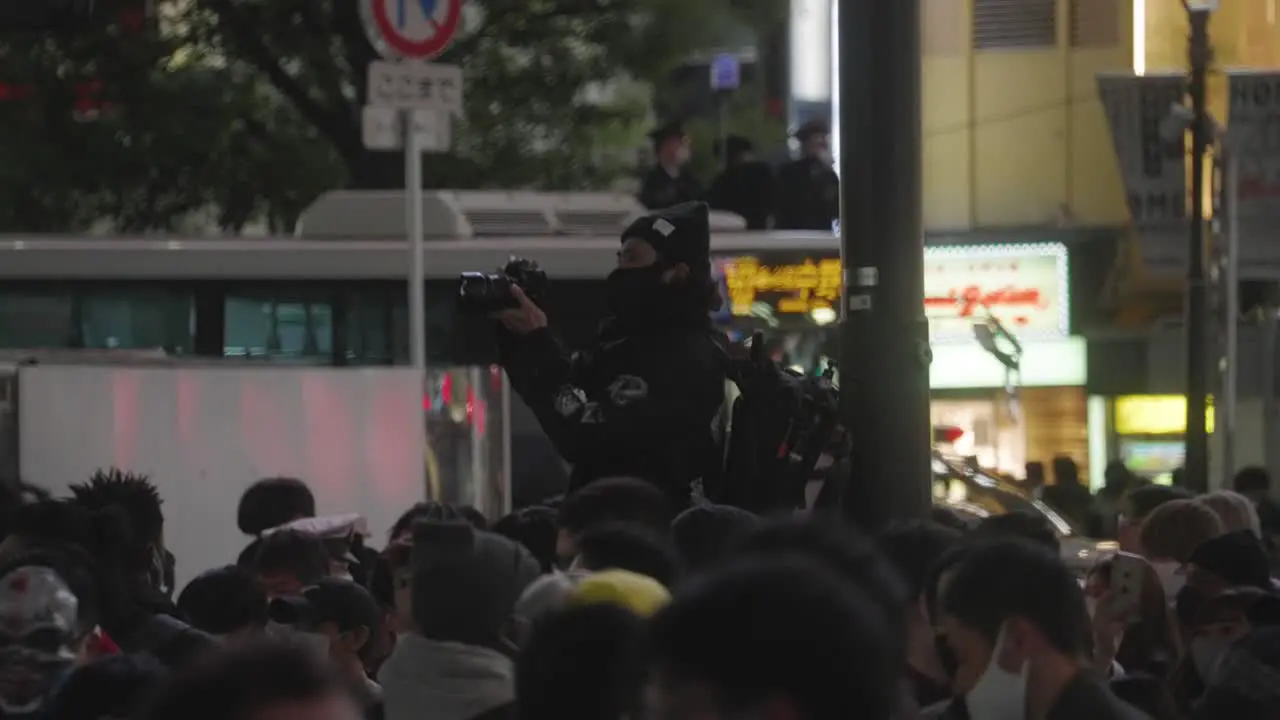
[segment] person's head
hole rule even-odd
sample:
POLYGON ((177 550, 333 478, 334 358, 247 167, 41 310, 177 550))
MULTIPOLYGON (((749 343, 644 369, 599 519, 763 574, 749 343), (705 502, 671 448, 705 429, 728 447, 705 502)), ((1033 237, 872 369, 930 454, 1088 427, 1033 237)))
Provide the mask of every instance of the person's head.
MULTIPOLYGON (((1223 592, 1200 602, 1191 611, 1184 607, 1179 607, 1187 637, 1187 654, 1199 678, 1207 683, 1211 679, 1213 668, 1234 642, 1248 634, 1252 628, 1249 622, 1249 609, 1261 598, 1266 596, 1266 592, 1259 588, 1238 588, 1223 592)), ((1188 586, 1184 593, 1193 590, 1188 586)))
POLYGON ((393 524, 388 534, 389 542, 410 541, 412 536, 412 528, 414 523, 419 520, 438 522, 465 522, 480 530, 486 529, 487 522, 481 514, 473 508, 434 501, 418 502, 401 514, 393 524))
POLYGON ((831 129, 829 123, 820 119, 815 119, 807 122, 798 129, 795 135, 800 144, 802 156, 808 158, 814 158, 826 163, 832 163, 831 138, 831 129))
POLYGON ((1267 497, 1270 491, 1270 479, 1269 472, 1265 467, 1257 466, 1249 466, 1237 471, 1233 481, 1233 489, 1256 502, 1263 498, 1267 497))
POLYGON ((0 568, 0 632, 4 641, 0 646, 0 717, 33 712, 42 708, 53 690, 68 671, 88 659, 86 649, 90 637, 99 622, 97 593, 90 560, 73 548, 46 548, 16 555, 0 568))
POLYGON ((311 490, 302 480, 289 477, 271 477, 258 480, 242 493, 237 510, 237 526, 242 533, 255 536, 298 519, 316 516, 316 502, 311 490))
POLYGON ((255 572, 265 587, 269 598, 297 594, 304 587, 314 584, 331 573, 330 554, 322 539, 312 534, 296 530, 281 530, 266 536, 260 542, 254 564, 255 572))
POLYGON ((1089 664, 1091 629, 1084 598, 1074 576, 1058 557, 1040 545, 1020 540, 999 540, 974 547, 956 566, 940 597, 940 628, 957 662, 951 690, 964 697, 973 717, 1021 716, 1027 705, 1029 688, 1044 687, 1043 679, 1072 677, 1089 664))
POLYGON ((1190 560, 1193 551, 1203 542, 1223 533, 1222 523, 1217 514, 1207 506, 1196 500, 1174 500, 1157 507, 1143 522, 1138 536, 1142 554, 1160 571, 1161 564, 1186 565, 1190 560))
POLYGON ((134 718, 146 709, 158 689, 168 677, 167 669, 148 654, 129 654, 108 657, 77 668, 68 676, 51 702, 44 716, 48 720, 101 720, 105 718, 134 718))
POLYGON ((566 606, 580 581, 586 577, 589 573, 579 571, 561 572, 557 570, 544 574, 527 586, 516 603, 514 611, 515 627, 513 639, 518 647, 523 647, 533 626, 542 618, 566 606))
POLYGON ((514 612, 516 603, 528 585, 541 575, 540 565, 523 546, 499 535, 477 530, 465 523, 441 523, 418 521, 414 526, 409 596, 411 618, 415 632, 428 639, 496 649, 509 649, 514 631, 514 612))
POLYGON ((148 720, 357 720, 362 716, 349 694, 347 685, 332 667, 311 650, 298 644, 267 639, 211 653, 184 669, 167 684, 156 703, 144 717, 148 720))
POLYGON ((268 601, 264 584, 251 572, 234 564, 206 571, 194 579, 178 594, 177 605, 179 610, 192 626, 202 631, 229 639, 239 639, 259 633, 266 626, 268 601))
POLYGON ((726 164, 731 168, 754 161, 754 147, 750 140, 744 137, 736 135, 729 135, 725 141, 724 147, 726 164))
POLYGON ((654 152, 659 164, 665 167, 674 168, 686 165, 690 161, 692 146, 691 139, 680 122, 669 122, 657 128, 649 134, 653 144, 654 152))
POLYGON ((671 534, 676 549, 685 567, 692 570, 706 567, 724 558, 728 550, 760 522, 760 517, 750 512, 733 506, 710 504, 697 504, 683 511, 672 521, 671 534))
POLYGON ((363 676, 366 661, 370 658, 380 627, 381 613, 375 600, 368 590, 353 581, 336 578, 324 578, 314 585, 307 587, 297 596, 278 598, 271 602, 270 615, 271 621, 289 628, 295 634, 306 639, 306 643, 316 649, 324 649, 325 653, 339 668, 353 672, 358 678, 363 676))
POLYGON ((143 576, 152 587, 170 592, 173 588, 174 559, 164 546, 164 517, 161 507, 162 501, 156 488, 145 475, 133 474, 113 468, 95 472, 86 483, 71 486, 74 501, 92 512, 99 512, 112 508, 118 509, 127 518, 129 535, 135 542, 127 553, 128 570, 131 574, 143 576))
POLYGON ((668 499, 662 491, 654 485, 641 479, 618 477, 598 480, 583 487, 566 497, 559 511, 556 555, 561 566, 567 566, 578 553, 576 541, 583 532, 595 526, 623 522, 636 523, 661 532, 670 526, 671 512, 668 499))
POLYGON ((1251 587, 1268 592, 1272 587, 1269 558, 1259 538, 1247 529, 1223 534, 1206 540, 1197 546, 1189 556, 1186 569, 1186 584, 1188 589, 1195 589, 1207 596, 1214 596, 1233 587, 1251 587))
MULTIPOLYGON (((401 631, 396 599, 397 581, 396 572, 388 555, 385 551, 376 555, 370 570, 368 588, 379 610, 379 631, 372 640, 367 663, 371 670, 375 670, 394 650, 397 636, 401 631)), ((406 616, 408 603, 406 601, 406 616)))
POLYGON ((1140 539, 1140 528, 1147 517, 1157 508, 1166 503, 1174 500, 1189 499, 1190 495, 1183 488, 1161 486, 1152 484, 1133 488, 1124 496, 1119 517, 1118 538, 1121 551, 1142 554, 1140 539))
POLYGON ((633 220, 622 232, 617 267, 606 279, 606 302, 608 311, 617 321, 630 322, 641 319, 670 322, 679 313, 705 318, 707 309, 714 309, 715 301, 719 299, 718 288, 711 275, 709 209, 705 202, 688 202, 679 205, 651 211, 633 220))
POLYGON ((679 559, 669 539, 663 535, 644 526, 626 523, 617 523, 595 527, 586 531, 579 538, 577 543, 579 554, 574 564, 579 568, 588 572, 613 569, 625 570, 650 577, 668 587, 674 586, 681 574, 682 570, 679 559))
POLYGON ((499 519, 491 528, 493 532, 508 538, 524 546, 539 562, 545 572, 549 572, 556 567, 556 548, 558 511, 547 506, 532 506, 515 511, 499 519))
MULTIPOLYGON (((24 505, 21 512, 15 514, 11 520, 8 533, 0 545, 0 562, 18 553, 38 548, 69 543, 87 547, 93 544, 94 513, 74 501, 47 499, 24 505)), ((122 522, 126 522, 122 512, 113 510, 120 518, 122 522)))
POLYGON ((659 612, 650 625, 653 711, 670 720, 758 717, 815 720, 842 720, 849 718, 888 720, 899 711, 902 658, 884 613, 862 588, 838 576, 830 567, 801 556, 781 553, 770 557, 745 558, 692 580, 677 591, 670 605, 659 612))
POLYGON ((902 609, 908 600, 902 582, 890 563, 872 542, 844 524, 786 519, 765 522, 748 534, 735 550, 735 557, 767 558, 782 554, 808 557, 829 567, 837 574, 860 588, 887 619, 891 637, 900 643, 905 636, 902 609))
POLYGON ((644 648, 645 626, 641 618, 617 605, 595 604, 570 607, 550 613, 536 622, 516 662, 516 705, 518 717, 531 719, 578 718, 596 720, 619 720, 642 717, 641 698, 645 675, 644 648))
POLYGON ((565 599, 565 606, 569 607, 584 604, 612 604, 625 608, 639 617, 649 618, 668 604, 671 598, 670 591, 653 578, 628 571, 611 569, 587 574, 578 580, 565 599))
POLYGON ((1058 455, 1053 458, 1052 464, 1055 484, 1068 487, 1075 486, 1080 484, 1079 469, 1075 461, 1068 456, 1062 455, 1058 455))
POLYGON ((1030 461, 1025 464, 1025 473, 1027 485, 1032 488, 1036 488, 1043 487, 1046 482, 1046 470, 1043 462, 1037 461, 1030 461))
POLYGON ((906 620, 909 630, 923 629, 931 648, 933 634, 924 601, 924 595, 932 570, 943 556, 952 548, 960 546, 964 538, 959 532, 930 522, 912 522, 887 529, 879 538, 879 546, 902 582, 908 602, 906 606, 906 620))
POLYGON ((1132 484, 1133 474, 1122 460, 1112 460, 1106 466, 1104 470, 1105 487, 1121 490, 1127 489, 1132 484))
POLYGON ((1173 470, 1170 475, 1171 486, 1183 488, 1186 484, 1186 469, 1183 465, 1173 470))
POLYGON ((1059 537, 1050 523, 1043 515, 1021 511, 1015 511, 1006 514, 989 516, 980 522, 974 532, 974 537, 978 539, 1021 539, 1038 544, 1055 553, 1059 552, 1061 548, 1059 537))
POLYGON ((1255 504, 1241 493, 1228 490, 1220 490, 1203 496, 1197 499, 1206 505, 1216 513, 1222 523, 1224 532, 1230 532, 1242 530, 1250 532, 1261 539, 1262 533, 1260 521, 1255 504))

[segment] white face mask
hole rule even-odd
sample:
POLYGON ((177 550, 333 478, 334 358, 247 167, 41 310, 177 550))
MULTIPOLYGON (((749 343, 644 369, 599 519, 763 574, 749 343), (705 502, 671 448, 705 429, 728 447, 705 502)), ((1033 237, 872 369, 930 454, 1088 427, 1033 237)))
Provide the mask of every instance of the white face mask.
POLYGON ((1008 672, 999 665, 999 659, 1005 646, 1006 629, 1002 628, 993 649, 989 664, 974 686, 964 697, 971 720, 1024 720, 1026 708, 1029 663, 1024 662, 1018 673, 1008 672))
POLYGON ((691 149, 687 146, 681 146, 675 153, 675 161, 677 165, 682 166, 688 163, 691 157, 691 149))
POLYGON ((1159 579, 1167 602, 1171 605, 1175 602, 1178 592, 1184 587, 1186 580, 1185 572, 1181 564, 1175 561, 1162 561, 1151 563, 1159 579))
POLYGON ((1227 651, 1231 642, 1224 638, 1196 637, 1191 640, 1189 652, 1195 668, 1201 680, 1207 685, 1213 677, 1214 672, 1222 658, 1227 651))

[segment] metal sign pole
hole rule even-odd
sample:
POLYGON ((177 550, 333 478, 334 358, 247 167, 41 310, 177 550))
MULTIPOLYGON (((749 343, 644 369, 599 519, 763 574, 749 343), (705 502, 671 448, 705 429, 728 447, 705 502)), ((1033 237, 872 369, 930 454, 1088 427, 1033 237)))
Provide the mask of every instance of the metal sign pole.
POLYGON ((1224 150, 1226 175, 1225 186, 1227 237, 1224 276, 1222 286, 1225 303, 1225 362, 1221 403, 1223 407, 1222 417, 1224 421, 1218 432, 1222 432, 1223 473, 1221 479, 1222 487, 1229 487, 1235 472, 1235 438, 1238 397, 1238 333, 1240 313, 1239 302, 1239 238, 1238 205, 1239 188, 1238 163, 1235 153, 1228 148, 1224 150))
POLYGON ((405 169, 406 226, 408 231, 407 244, 409 254, 408 299, 409 311, 408 315, 411 358, 413 368, 426 371, 424 236, 424 223, 422 201, 422 153, 414 127, 412 110, 404 110, 402 126, 404 135, 405 169))

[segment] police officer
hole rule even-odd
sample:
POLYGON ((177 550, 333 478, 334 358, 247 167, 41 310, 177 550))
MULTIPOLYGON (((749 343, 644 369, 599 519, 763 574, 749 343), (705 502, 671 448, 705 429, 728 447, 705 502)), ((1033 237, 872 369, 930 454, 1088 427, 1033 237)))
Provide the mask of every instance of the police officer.
POLYGON ((702 189, 698 182, 686 169, 691 156, 691 142, 682 125, 676 121, 661 126, 649 134, 653 144, 656 163, 644 176, 639 197, 640 202, 648 209, 666 208, 682 203, 701 199, 702 189))
POLYGON ((715 179, 708 193, 707 201, 714 209, 732 212, 744 218, 749 230, 763 230, 768 228, 769 208, 772 202, 773 184, 773 170, 768 164, 756 159, 751 142, 746 138, 731 134, 725 141, 725 154, 726 164, 724 172, 715 179))
POLYGON ((795 135, 801 146, 801 158, 784 164, 779 170, 776 185, 778 189, 776 204, 775 225, 778 229, 809 230, 832 230, 833 222, 839 218, 839 179, 833 169, 829 124, 821 120, 813 120, 802 125, 795 135))
POLYGON ((603 477, 640 477, 662 488, 677 508, 689 504, 694 481, 719 468, 720 461, 713 426, 724 398, 724 368, 717 335, 711 326, 708 311, 718 305, 719 295, 710 273, 708 207, 697 201, 640 216, 622 234, 617 268, 605 279, 607 316, 594 349, 569 356, 548 329, 546 314, 516 289, 519 307, 494 314, 499 323, 499 356, 513 387, 533 412, 560 455, 572 465, 570 491, 603 477))

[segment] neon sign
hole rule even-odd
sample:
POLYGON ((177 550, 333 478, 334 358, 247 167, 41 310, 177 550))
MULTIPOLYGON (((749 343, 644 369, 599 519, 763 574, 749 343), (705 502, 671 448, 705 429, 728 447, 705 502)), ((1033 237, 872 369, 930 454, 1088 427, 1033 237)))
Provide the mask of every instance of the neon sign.
MULTIPOLYGON (((926 249, 924 275, 925 312, 930 322, 930 335, 935 340, 955 339, 972 340, 973 322, 992 316, 1021 338, 1066 337, 1069 333, 1069 298, 1066 248, 1060 244, 1027 245, 934 247, 926 249)), ((787 316, 807 315, 820 308, 838 308, 842 291, 842 270, 839 258, 806 257, 788 262, 771 262, 758 256, 721 258, 717 262, 730 314, 740 317, 769 313, 787 316)))

